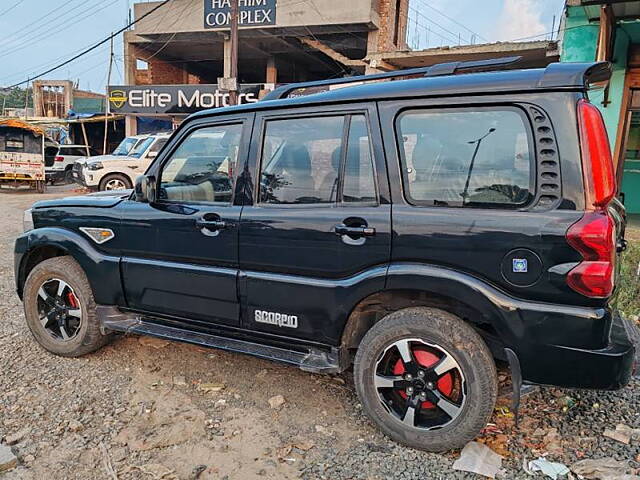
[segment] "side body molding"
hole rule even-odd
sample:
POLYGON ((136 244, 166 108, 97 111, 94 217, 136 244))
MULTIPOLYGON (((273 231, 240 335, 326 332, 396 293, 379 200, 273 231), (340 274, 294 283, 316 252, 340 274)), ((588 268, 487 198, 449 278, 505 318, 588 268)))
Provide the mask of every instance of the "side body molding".
POLYGON ((86 238, 75 232, 64 228, 49 227, 30 230, 16 239, 15 248, 15 274, 18 293, 21 297, 27 274, 26 269, 32 255, 36 255, 43 248, 55 248, 63 251, 74 258, 84 270, 91 285, 96 303, 100 304, 121 306, 125 305, 120 273, 120 257, 110 255, 100 251, 86 238))

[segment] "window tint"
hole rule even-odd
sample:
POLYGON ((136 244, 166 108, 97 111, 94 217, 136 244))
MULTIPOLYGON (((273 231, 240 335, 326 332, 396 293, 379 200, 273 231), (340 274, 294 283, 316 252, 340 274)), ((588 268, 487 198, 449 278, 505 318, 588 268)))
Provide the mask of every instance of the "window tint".
POLYGON ((346 159, 345 164, 343 186, 343 202, 371 202, 377 199, 375 184, 375 179, 368 131, 365 117, 361 115, 351 117, 346 159))
POLYGON ((515 109, 494 109, 447 111, 412 111, 402 114, 398 122, 405 192, 409 201, 420 204, 442 206, 518 206, 527 203, 532 197, 532 155, 529 149, 529 135, 521 114, 515 109))
POLYGON ((60 155, 77 156, 85 156, 87 155, 86 150, 85 148, 79 147, 61 147, 60 150, 60 155))
POLYGON ((231 201, 233 186, 233 177, 236 165, 242 128, 241 124, 229 125, 203 128, 193 132, 183 141, 163 167, 159 191, 159 198, 172 201, 221 202, 227 203, 231 201))
POLYGON ((337 181, 342 151, 345 116, 297 119, 267 121, 262 153, 260 199, 265 203, 287 204, 304 203, 334 203, 337 196, 337 181))
POLYGON ((375 184, 367 124, 364 115, 354 115, 274 120, 267 122, 264 139, 261 168, 260 201, 264 203, 283 204, 323 204, 334 203, 338 200, 340 171, 344 172, 342 199, 346 202, 372 201, 376 199, 375 184), (350 127, 347 144, 343 146, 345 135, 345 127, 350 127))
POLYGON ((153 144, 149 150, 151 152, 159 152, 162 148, 167 142, 169 138, 160 138, 153 144))

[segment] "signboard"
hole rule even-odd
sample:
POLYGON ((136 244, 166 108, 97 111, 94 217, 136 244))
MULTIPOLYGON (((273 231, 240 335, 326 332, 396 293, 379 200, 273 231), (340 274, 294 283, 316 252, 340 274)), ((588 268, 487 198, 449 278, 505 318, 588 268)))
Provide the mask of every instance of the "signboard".
MULTIPOLYGON (((229 93, 218 88, 216 84, 208 85, 151 85, 129 86, 109 86, 109 100, 110 112, 116 114, 189 114, 205 109, 225 107, 229 105, 229 93)), ((259 92, 263 88, 263 84, 240 84, 238 97, 240 103, 256 103, 259 99, 259 92)))
MULTIPOLYGON (((276 6, 277 0, 238 0, 239 8, 239 15, 238 22, 240 27, 245 26, 254 26, 275 25, 276 21, 276 6)), ((230 28, 231 0, 204 0, 204 29, 230 28)))

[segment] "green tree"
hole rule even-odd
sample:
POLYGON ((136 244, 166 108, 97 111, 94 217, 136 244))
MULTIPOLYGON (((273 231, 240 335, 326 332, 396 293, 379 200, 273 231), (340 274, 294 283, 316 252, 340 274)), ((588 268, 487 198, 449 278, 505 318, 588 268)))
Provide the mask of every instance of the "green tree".
POLYGON ((9 90, 4 90, 0 89, 0 110, 3 106, 6 108, 25 108, 25 100, 27 100, 27 107, 33 107, 33 96, 31 87, 29 87, 28 91, 23 88, 16 88, 9 90), (27 99, 24 98, 26 94, 27 99))

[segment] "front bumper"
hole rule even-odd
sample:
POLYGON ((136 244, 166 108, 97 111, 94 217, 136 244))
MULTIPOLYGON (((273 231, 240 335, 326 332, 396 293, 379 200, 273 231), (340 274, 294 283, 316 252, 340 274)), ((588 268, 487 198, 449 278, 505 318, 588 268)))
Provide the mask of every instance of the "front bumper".
POLYGON ((610 333, 606 343, 602 348, 590 349, 551 344, 521 345, 517 354, 520 361, 523 379, 528 383, 550 385, 563 387, 605 390, 616 390, 625 386, 639 367, 640 333, 635 325, 615 311, 610 311, 610 333))
POLYGON ((72 178, 74 182, 82 186, 85 186, 84 176, 83 171, 84 170, 81 164, 77 163, 75 163, 72 169, 72 178))

